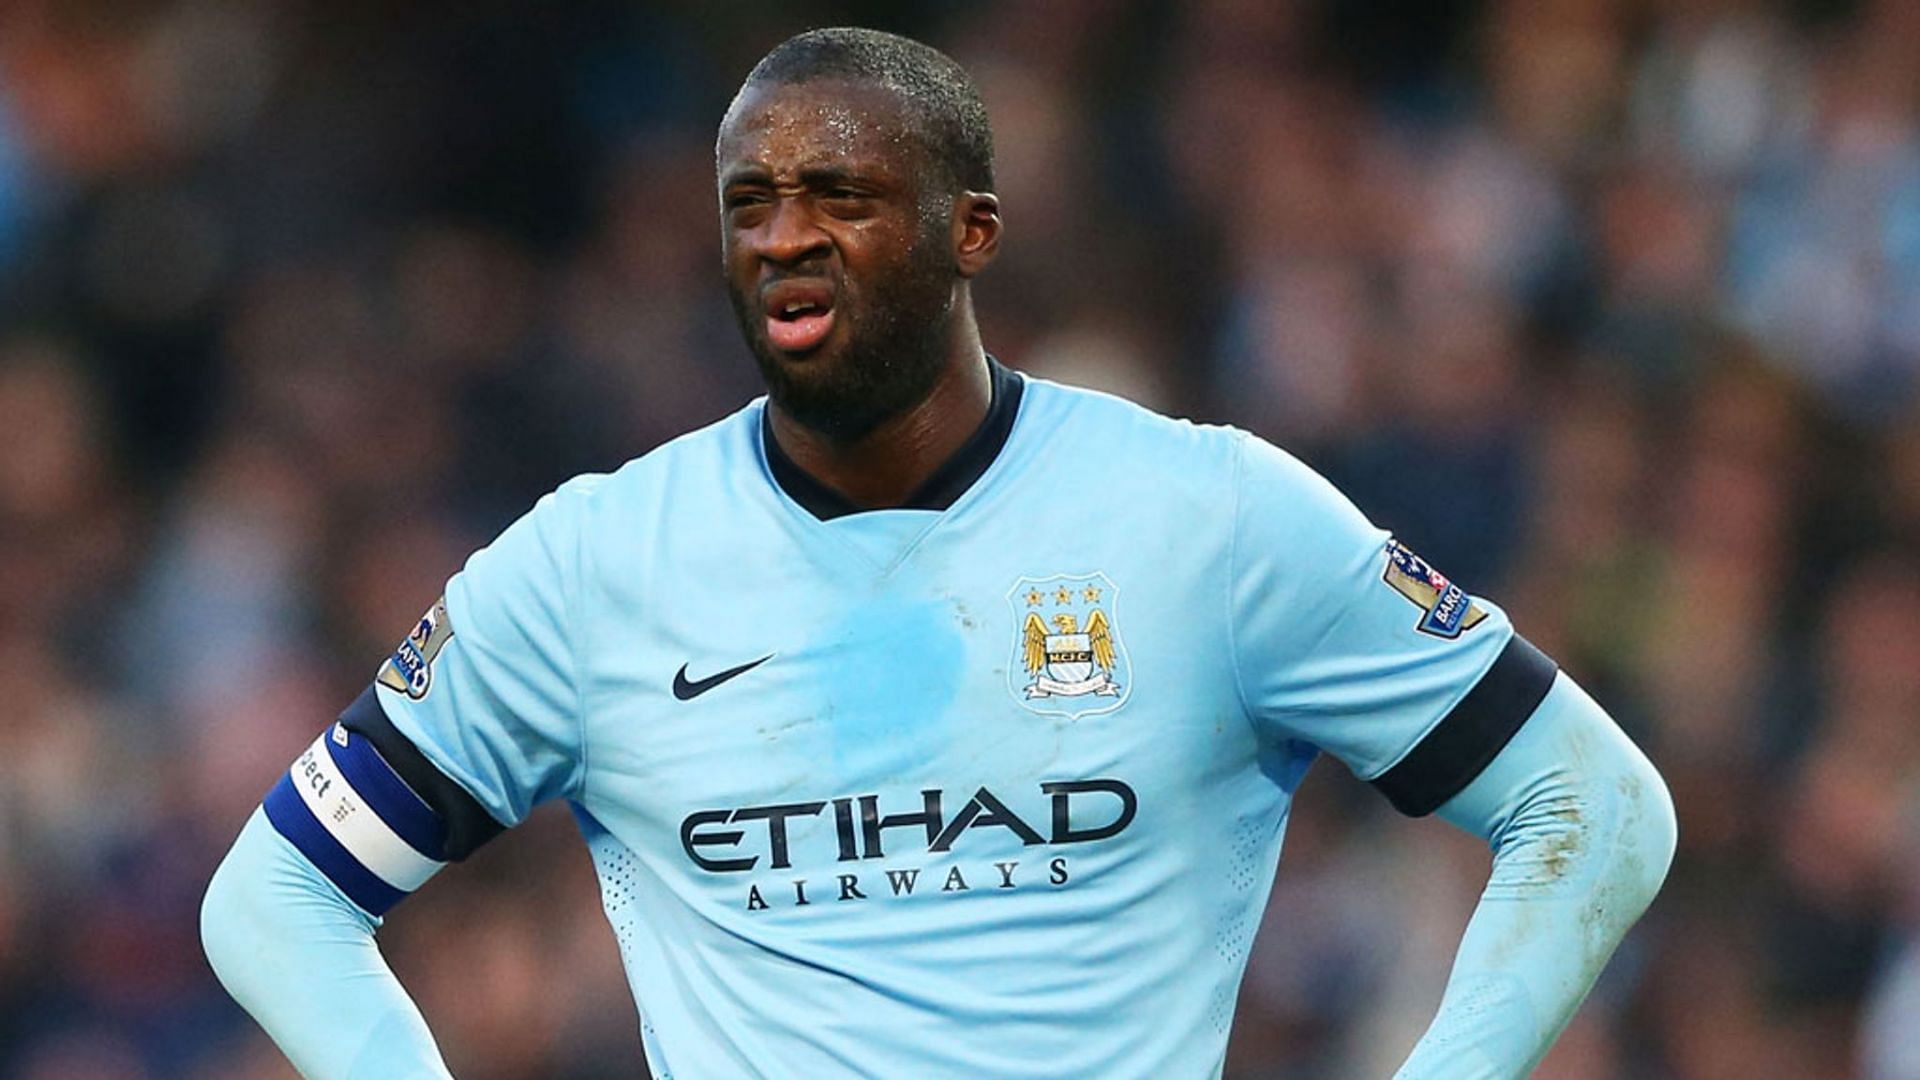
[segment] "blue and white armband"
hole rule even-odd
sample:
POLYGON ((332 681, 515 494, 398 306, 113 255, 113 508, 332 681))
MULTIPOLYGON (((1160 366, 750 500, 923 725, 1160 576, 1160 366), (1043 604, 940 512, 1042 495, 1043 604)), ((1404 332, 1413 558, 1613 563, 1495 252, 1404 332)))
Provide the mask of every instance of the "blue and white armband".
POLYGON ((355 730, 344 720, 334 722, 293 764, 263 800, 269 822, 351 900, 369 914, 379 917, 448 863, 446 820, 395 771, 367 735, 355 730))

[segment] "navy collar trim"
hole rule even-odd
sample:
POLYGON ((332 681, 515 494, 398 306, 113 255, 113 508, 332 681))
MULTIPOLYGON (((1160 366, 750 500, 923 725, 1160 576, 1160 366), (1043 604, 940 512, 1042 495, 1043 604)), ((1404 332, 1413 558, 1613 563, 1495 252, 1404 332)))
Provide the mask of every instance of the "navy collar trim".
MULTIPOLYGON (((1024 379, 988 355, 992 386, 990 408, 981 426, 897 508, 944 511, 957 501, 994 462, 1010 437, 1024 388, 1024 379)), ((781 448, 773 434, 767 409, 763 409, 760 428, 764 451, 772 476, 789 497, 822 522, 878 508, 860 506, 800 468, 781 448)))

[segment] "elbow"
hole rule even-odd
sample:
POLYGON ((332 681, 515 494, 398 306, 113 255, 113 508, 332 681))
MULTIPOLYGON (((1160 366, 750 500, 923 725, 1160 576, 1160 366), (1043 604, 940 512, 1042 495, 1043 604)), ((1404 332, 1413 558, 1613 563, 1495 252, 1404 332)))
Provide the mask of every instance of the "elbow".
POLYGON ((274 882, 279 879, 271 830, 262 812, 257 809, 209 881, 200 908, 200 933, 203 952, 211 969, 231 996, 251 1013, 266 996, 276 993, 276 981, 286 972, 285 896, 277 894, 274 882))
POLYGON ((1677 848, 1678 825, 1673 802, 1664 780, 1654 766, 1636 749, 1625 767, 1612 779, 1619 805, 1607 879, 1612 883, 1616 907, 1630 925, 1650 906, 1665 881, 1677 848))
POLYGON ((250 904, 245 895, 248 885, 246 877, 236 871, 231 851, 213 875, 202 900, 199 925, 202 948, 209 965, 229 994, 245 1005, 248 997, 243 973, 250 967, 245 962, 250 904))
POLYGON ((1677 850, 1678 822, 1671 794, 1659 772, 1642 756, 1638 779, 1638 793, 1632 800, 1639 822, 1637 847, 1646 904, 1650 904, 1665 880, 1677 850))

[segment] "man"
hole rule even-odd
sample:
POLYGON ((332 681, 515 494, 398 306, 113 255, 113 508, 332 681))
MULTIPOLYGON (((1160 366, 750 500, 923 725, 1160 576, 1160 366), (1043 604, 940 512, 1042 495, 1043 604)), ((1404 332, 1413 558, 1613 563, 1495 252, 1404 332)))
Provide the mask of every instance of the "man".
POLYGON ((1247 434, 1166 420, 1119 400, 1020 377, 983 353, 967 283, 993 261, 1001 236, 986 115, 964 71, 930 47, 870 30, 821 30, 782 43, 746 79, 716 143, 725 271, 735 309, 769 397, 604 476, 570 481, 469 561, 356 703, 297 761, 246 827, 209 889, 203 927, 214 968, 305 1073, 323 1077, 445 1074, 428 1030, 372 944, 378 916, 412 889, 548 799, 568 799, 591 849, 639 1006, 650 1067, 663 1076, 1188 1076, 1218 1074, 1249 939, 1268 892, 1292 793, 1319 750, 1331 751, 1408 813, 1439 815, 1492 841, 1497 857, 1432 1028, 1413 1051, 1404 1076, 1519 1076, 1542 1055, 1664 876, 1675 834, 1660 778, 1598 707, 1480 601, 1372 526, 1313 472, 1247 434))

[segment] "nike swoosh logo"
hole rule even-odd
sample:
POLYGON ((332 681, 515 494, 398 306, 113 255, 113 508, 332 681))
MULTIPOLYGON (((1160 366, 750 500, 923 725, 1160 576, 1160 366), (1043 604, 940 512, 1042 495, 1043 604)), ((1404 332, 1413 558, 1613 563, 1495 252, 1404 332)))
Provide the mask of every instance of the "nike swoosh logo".
POLYGON ((674 696, 680 701, 689 701, 771 659, 773 653, 760 658, 692 682, 687 679, 687 665, 683 664, 675 675, 672 688, 674 696))

